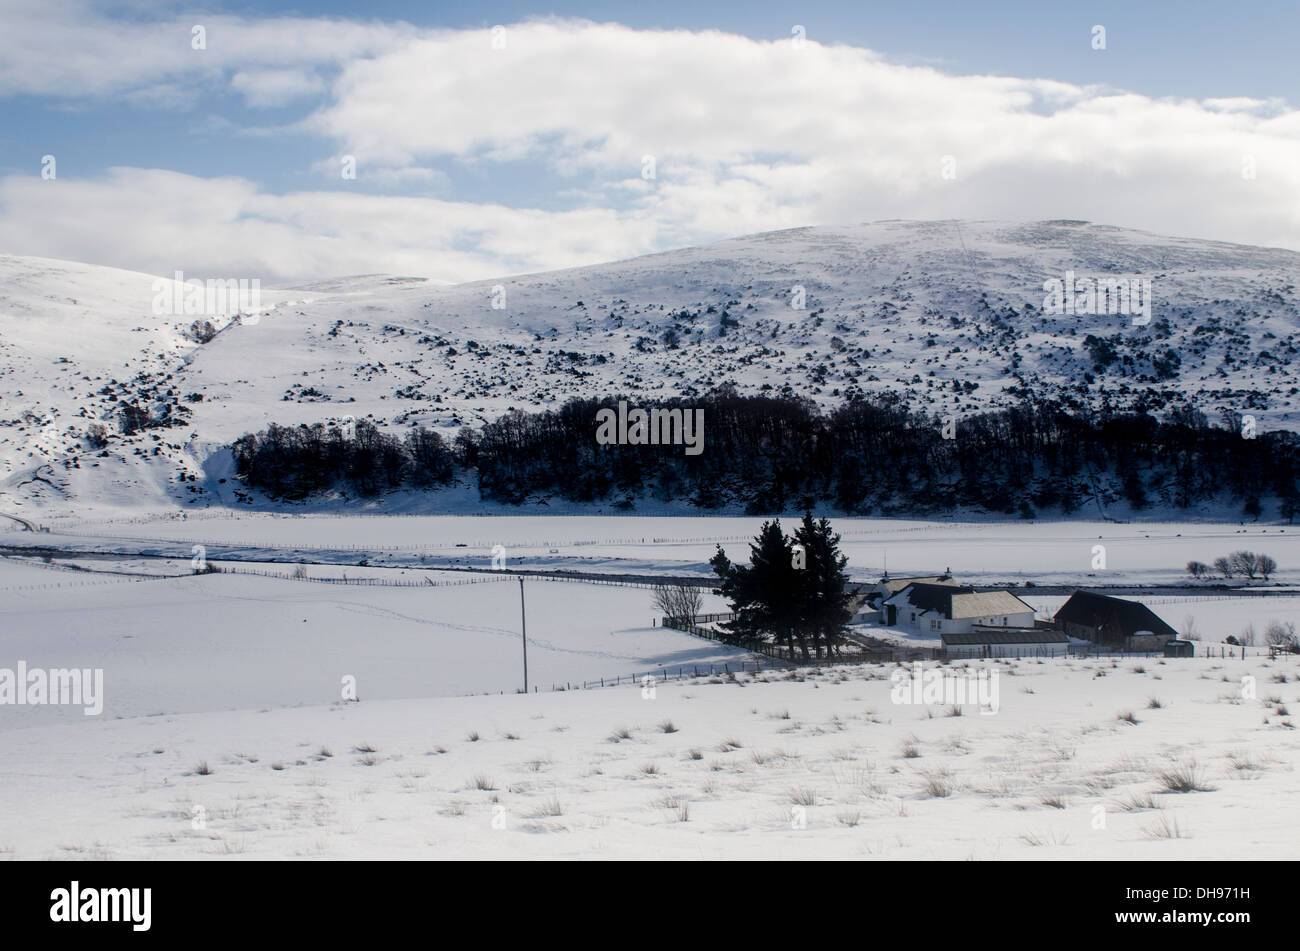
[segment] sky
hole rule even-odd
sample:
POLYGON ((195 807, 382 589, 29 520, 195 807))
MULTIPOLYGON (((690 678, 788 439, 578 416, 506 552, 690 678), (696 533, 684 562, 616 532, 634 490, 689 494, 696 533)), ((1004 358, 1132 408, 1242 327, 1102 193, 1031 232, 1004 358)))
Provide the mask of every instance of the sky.
POLYGON ((1300 4, 1171 2, 802 2, 410 3, 397 0, 186 4, 132 0, 4 0, 0 5, 0 253, 54 257, 162 274, 289 281, 364 273, 395 273, 457 282, 602 262, 766 230, 890 219, 1081 219, 1153 232, 1300 249, 1300 66, 1294 53, 1300 4))

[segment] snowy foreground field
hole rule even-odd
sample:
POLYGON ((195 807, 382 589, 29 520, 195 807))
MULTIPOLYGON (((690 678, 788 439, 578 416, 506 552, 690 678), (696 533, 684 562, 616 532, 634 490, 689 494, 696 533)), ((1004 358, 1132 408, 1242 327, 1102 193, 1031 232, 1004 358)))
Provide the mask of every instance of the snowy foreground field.
POLYGON ((7 858, 45 858, 526 857, 994 859, 1017 858, 1293 858, 1300 846, 1292 808, 1300 785, 1300 745, 1289 710, 1300 704, 1300 670, 1295 662, 1251 660, 1019 661, 997 664, 997 713, 892 702, 891 666, 778 672, 584 691, 412 701, 370 701, 267 711, 159 716, 10 730, 0 737, 9 780, 0 790, 0 847, 7 858))

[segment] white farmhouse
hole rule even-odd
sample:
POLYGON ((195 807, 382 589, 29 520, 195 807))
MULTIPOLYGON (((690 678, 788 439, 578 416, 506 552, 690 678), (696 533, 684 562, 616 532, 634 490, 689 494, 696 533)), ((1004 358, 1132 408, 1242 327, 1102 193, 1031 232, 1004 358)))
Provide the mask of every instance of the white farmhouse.
POLYGON ((913 583, 924 583, 946 585, 956 585, 949 570, 942 574, 915 576, 890 576, 887 572, 878 582, 862 585, 858 592, 862 600, 853 623, 867 623, 869 618, 873 620, 877 618, 883 623, 885 618, 884 601, 913 583))
POLYGON ((977 592, 972 588, 949 584, 919 583, 913 582, 881 603, 881 623, 913 630, 923 634, 970 633, 977 627, 1034 628, 1035 609, 1007 590, 977 592))

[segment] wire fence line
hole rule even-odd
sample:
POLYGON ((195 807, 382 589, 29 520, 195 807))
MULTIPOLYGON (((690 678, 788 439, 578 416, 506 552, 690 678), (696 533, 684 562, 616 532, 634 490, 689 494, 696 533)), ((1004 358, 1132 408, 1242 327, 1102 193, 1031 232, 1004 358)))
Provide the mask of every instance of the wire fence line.
POLYGON ((371 577, 351 578, 344 576, 335 577, 318 575, 276 572, 263 569, 244 568, 224 563, 216 572, 195 572, 195 575, 210 574, 234 574, 304 582, 376 587, 450 587, 498 582, 507 579, 498 577, 435 581, 431 579, 392 579, 371 577))
POLYGON ((1244 589, 1239 593, 1226 593, 1210 595, 1201 595, 1182 597, 1171 597, 1143 598, 1142 604, 1171 605, 1193 602, 1204 602, 1246 599, 1260 597, 1283 597, 1300 598, 1300 590, 1282 590, 1244 589))
POLYGON ((143 572, 115 572, 110 569, 99 570, 27 560, 38 557, 137 558, 192 561, 188 554, 169 555, 88 551, 34 547, 28 555, 25 548, 7 548, 0 551, 0 556, 23 559, 20 563, 56 570, 103 574, 124 574, 163 577, 184 577, 192 574, 215 573, 247 574, 289 580, 302 580, 398 587, 442 586, 491 582, 515 577, 650 590, 662 584, 680 583, 706 585, 714 583, 705 578, 666 576, 585 574, 564 569, 546 570, 447 566, 426 567, 411 565, 351 565, 326 562, 292 562, 305 570, 307 566, 346 568, 351 567, 387 572, 406 572, 471 573, 482 577, 457 581, 371 578, 346 579, 317 575, 303 577, 298 570, 288 574, 267 569, 242 568, 238 565, 268 563, 254 558, 233 558, 226 554, 216 557, 204 556, 206 563, 213 566, 211 571, 178 572, 166 575, 143 572))
MULTIPOLYGON (((381 587, 447 587, 491 583, 512 580, 519 575, 503 571, 493 572, 491 576, 457 580, 403 579, 391 579, 372 577, 356 578, 303 575, 240 567, 223 562, 218 570, 210 573, 217 574, 238 574, 265 577, 284 580, 381 587)), ((526 576, 533 580, 562 582, 631 588, 652 589, 655 585, 649 583, 589 577, 576 577, 554 576, 540 574, 526 576)))
MULTIPOLYGON (((501 582, 515 579, 517 575, 498 571, 490 576, 450 580, 434 580, 427 578, 397 578, 330 576, 280 572, 239 566, 226 561, 220 564, 209 562, 212 570, 194 570, 168 574, 87 569, 35 562, 22 562, 28 566, 83 575, 111 575, 123 582, 134 580, 157 580, 228 575, 240 575, 290 581, 369 587, 415 588, 438 587, 453 587, 501 582)), ((598 578, 538 575, 529 577, 534 580, 653 590, 653 583, 598 578)), ((58 589, 120 583, 112 580, 1 586, 0 590, 13 592, 58 589)))
POLYGON ((126 584, 134 582, 160 580, 164 580, 177 576, 163 576, 121 576, 116 580, 107 580, 63 583, 55 582, 41 584, 8 586, 0 587, 0 591, 8 593, 48 590, 65 590, 80 588, 119 584, 126 584))
MULTIPOLYGON (((360 550, 393 551, 443 550, 459 547, 489 550, 496 544, 506 544, 519 549, 538 548, 589 547, 607 545, 662 545, 715 544, 754 541, 754 532, 735 534, 685 535, 661 535, 645 534, 576 539, 508 539, 502 536, 450 543, 408 543, 393 545, 338 545, 307 542, 287 545, 262 539, 233 542, 228 540, 155 536, 126 536, 137 540, 183 544, 201 544, 224 547, 292 548, 302 550, 360 550)), ((165 516, 159 517, 143 516, 104 520, 84 519, 54 519, 59 533, 76 533, 91 537, 123 537, 106 530, 114 525, 154 524, 165 521, 186 521, 165 516)), ((873 529, 846 528, 840 532, 842 538, 867 540, 878 537, 886 541, 900 535, 932 533, 950 528, 941 526, 884 527, 873 529)), ((404 517, 506 518, 518 516, 406 516, 376 513, 312 515, 312 519, 394 518, 404 517)), ((244 514, 204 515, 188 513, 193 520, 238 521, 244 514)), ((980 524, 1024 524, 1018 522, 980 524)), ((687 518, 712 517, 708 516, 681 516, 687 518)))
POLYGON ((31 591, 60 590, 98 586, 122 584, 141 581, 163 580, 182 576, 155 573, 114 571, 99 571, 64 565, 59 565, 41 562, 21 561, 14 563, 43 570, 70 573, 82 577, 107 575, 112 577, 96 580, 84 580, 61 582, 53 582, 2 586, 0 590, 11 593, 31 591))

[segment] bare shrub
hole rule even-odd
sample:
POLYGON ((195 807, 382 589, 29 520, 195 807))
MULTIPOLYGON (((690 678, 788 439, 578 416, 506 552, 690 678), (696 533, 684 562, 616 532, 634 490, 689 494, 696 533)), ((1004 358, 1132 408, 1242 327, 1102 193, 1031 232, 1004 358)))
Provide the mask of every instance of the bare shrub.
POLYGON ((1144 834, 1149 838, 1179 839, 1189 837, 1189 833, 1180 824, 1177 818, 1162 813, 1153 825, 1143 829, 1144 834))
POLYGON ((1192 762, 1178 765, 1158 773, 1156 778, 1165 791, 1176 793, 1211 791, 1216 788, 1205 783, 1201 772, 1196 763, 1192 762))
POLYGON ((955 790, 955 785, 951 778, 951 774, 944 770, 939 770, 926 774, 924 788, 926 795, 932 798, 946 798, 952 795, 955 790))
POLYGON ((802 787, 796 787, 791 791, 790 798, 791 803, 795 805, 808 806, 814 806, 817 802, 817 794, 815 790, 802 787))
POLYGON ((702 612, 703 596, 700 588, 692 585, 678 584, 673 585, 659 584, 652 589, 653 606, 671 623, 693 623, 695 617, 702 612))
POLYGON ((1043 833, 1024 833, 1018 836, 1020 840, 1031 846, 1037 847, 1046 846, 1062 846, 1070 844, 1068 835, 1048 831, 1043 833))
POLYGON ((1150 793, 1133 793, 1118 801, 1116 805, 1119 810, 1128 812, 1146 810, 1154 810, 1162 808, 1160 804, 1155 801, 1150 793))
POLYGON ((529 818, 541 818, 562 816, 564 812, 563 808, 557 797, 552 796, 541 803, 529 814, 529 818))
POLYGON ((1264 633, 1265 643, 1269 646, 1291 652, 1300 652, 1300 641, 1297 637, 1295 623, 1270 620, 1265 629, 1264 633))

